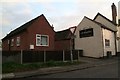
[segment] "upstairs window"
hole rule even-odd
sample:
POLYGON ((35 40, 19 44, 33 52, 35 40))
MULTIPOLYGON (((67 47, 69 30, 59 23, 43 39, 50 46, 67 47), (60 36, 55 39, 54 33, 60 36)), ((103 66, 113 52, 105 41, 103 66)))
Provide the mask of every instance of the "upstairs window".
POLYGON ((41 35, 41 45, 44 46, 48 46, 48 36, 46 35, 41 35))
POLYGON ((105 46, 108 47, 110 46, 110 40, 109 39, 105 39, 105 46))
POLYGON ((14 39, 12 39, 11 42, 11 46, 14 46, 14 39))
POLYGON ((49 39, 48 35, 44 35, 36 34, 36 46, 48 46, 48 43, 49 39))
POLYGON ((38 34, 36 34, 36 46, 40 46, 41 42, 41 36, 38 34))
POLYGON ((20 46, 20 37, 17 37, 16 42, 16 46, 20 46))
POLYGON ((8 40, 8 44, 10 44, 10 40, 8 40))

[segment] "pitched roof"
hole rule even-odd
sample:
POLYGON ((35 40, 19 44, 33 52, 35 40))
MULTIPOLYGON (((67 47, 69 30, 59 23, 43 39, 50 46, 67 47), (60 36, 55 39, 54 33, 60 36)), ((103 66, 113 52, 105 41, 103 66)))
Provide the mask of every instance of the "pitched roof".
POLYGON ((64 40, 72 38, 71 37, 72 31, 71 33, 70 29, 66 29, 66 30, 56 32, 55 35, 55 40, 64 40))
POLYGON ((95 20, 97 17, 99 15, 108 21, 116 26, 117 26, 117 24, 107 18, 98 12, 98 13, 94 18, 93 20, 95 20))
MULTIPOLYGON (((24 31, 32 24, 40 17, 42 17, 42 16, 46 19, 44 15, 43 14, 39 16, 26 23, 12 31, 8 34, 7 33, 7 37, 6 35, 2 40, 6 39, 12 36, 22 32, 24 31)), ((48 22, 47 19, 46 21, 48 22)))
POLYGON ((85 16, 85 18, 89 19, 91 21, 97 24, 101 27, 109 30, 115 32, 115 31, 107 27, 103 24, 94 20, 93 18, 93 20, 85 16))
POLYGON ((96 21, 93 21, 102 27, 103 28, 107 29, 114 32, 117 32, 113 30, 100 23, 96 21))

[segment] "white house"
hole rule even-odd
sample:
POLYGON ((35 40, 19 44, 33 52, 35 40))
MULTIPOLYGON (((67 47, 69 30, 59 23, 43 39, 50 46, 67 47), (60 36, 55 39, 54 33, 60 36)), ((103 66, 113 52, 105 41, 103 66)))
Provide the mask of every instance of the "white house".
POLYGON ((83 19, 78 25, 75 32, 75 37, 76 35, 75 42, 75 49, 83 49, 84 52, 82 53, 84 53, 83 56, 93 57, 98 58, 110 55, 115 55, 116 53, 116 34, 115 36, 117 29, 117 28, 115 24, 111 21, 99 13, 95 16, 94 20, 90 19, 86 17, 83 18, 83 19))
POLYGON ((120 18, 119 20, 119 24, 117 28, 118 32, 117 30, 117 52, 120 52, 120 18))

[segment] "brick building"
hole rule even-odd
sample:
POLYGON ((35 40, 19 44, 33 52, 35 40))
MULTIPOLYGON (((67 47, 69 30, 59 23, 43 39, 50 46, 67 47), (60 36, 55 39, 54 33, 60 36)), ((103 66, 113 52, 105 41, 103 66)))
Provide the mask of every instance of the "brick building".
POLYGON ((54 50, 54 41, 55 31, 54 31, 52 26, 49 23, 43 14, 39 16, 24 24, 16 29, 12 31, 6 36, 2 39, 2 50, 7 50, 11 51, 18 50, 54 50))
POLYGON ((74 33, 76 29, 76 25, 75 27, 72 27, 68 29, 56 32, 55 35, 55 50, 70 50, 74 49, 74 33))

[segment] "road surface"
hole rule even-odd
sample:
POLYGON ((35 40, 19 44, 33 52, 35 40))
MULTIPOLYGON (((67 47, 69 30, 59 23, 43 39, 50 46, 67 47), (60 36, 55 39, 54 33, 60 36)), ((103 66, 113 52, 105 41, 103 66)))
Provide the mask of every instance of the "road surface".
POLYGON ((113 63, 105 65, 98 66, 94 67, 81 70, 72 71, 68 72, 59 73, 47 75, 41 76, 28 77, 31 78, 118 78, 118 65, 115 61, 115 63, 113 63))

